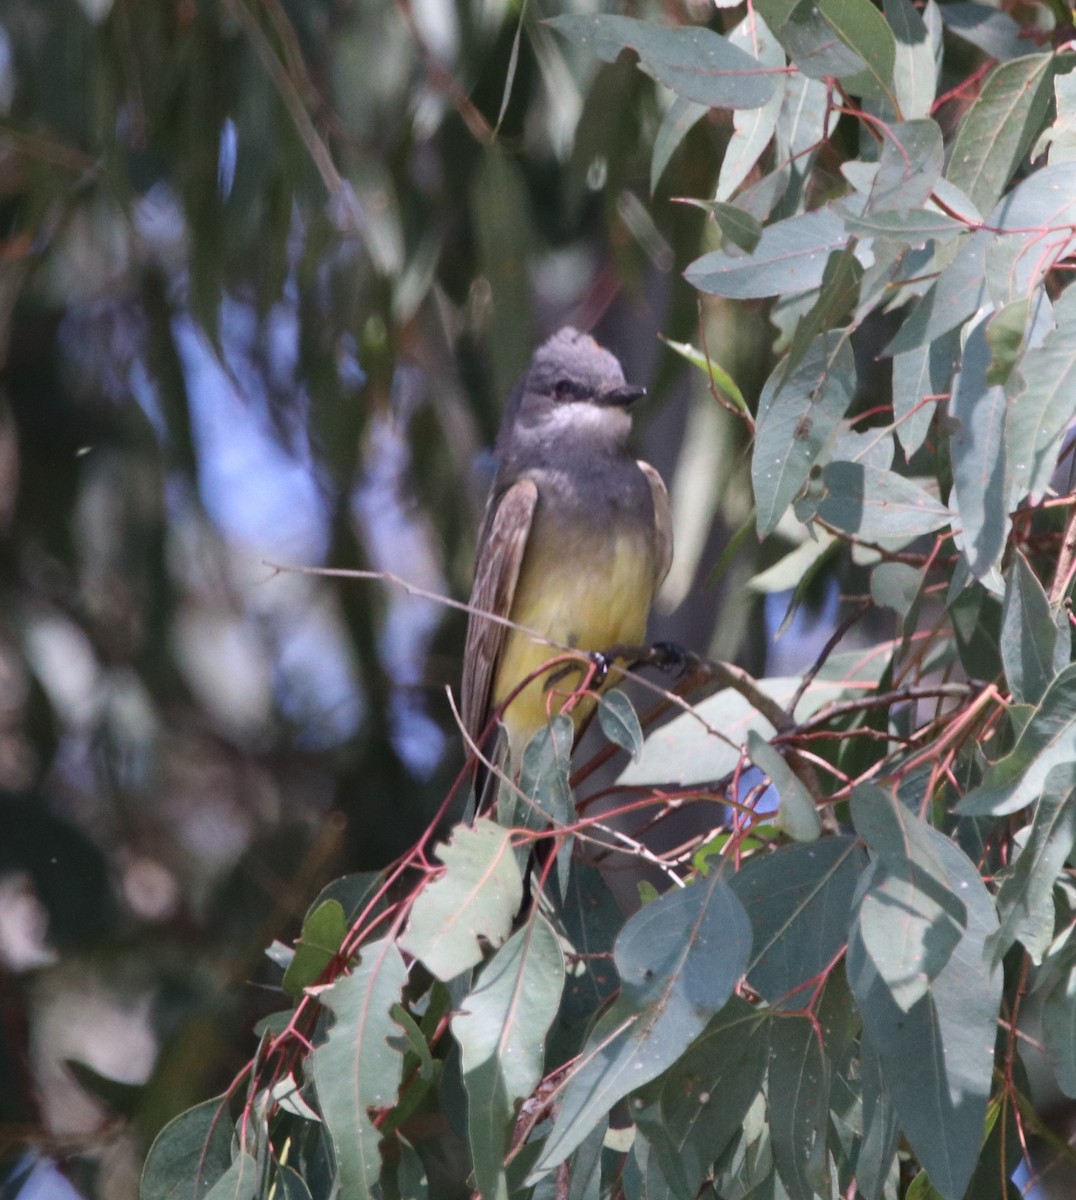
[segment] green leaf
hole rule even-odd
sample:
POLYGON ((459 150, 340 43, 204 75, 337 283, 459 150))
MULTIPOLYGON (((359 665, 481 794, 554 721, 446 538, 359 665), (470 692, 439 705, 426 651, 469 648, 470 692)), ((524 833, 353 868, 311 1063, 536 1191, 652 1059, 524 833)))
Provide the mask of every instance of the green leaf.
POLYGON ((383 1200, 427 1200, 429 1193, 429 1186, 422 1159, 408 1140, 397 1133, 395 1143, 398 1154, 394 1162, 390 1159, 383 1173, 380 1186, 383 1200))
POLYGON ((844 78, 861 75, 868 68, 865 60, 845 43, 835 32, 831 23, 812 0, 800 0, 781 24, 772 26, 795 66, 806 76, 821 80, 829 77, 844 78))
POLYGON ((929 116, 936 92, 937 67, 927 28, 921 15, 909 0, 883 0, 883 12, 895 39, 894 50, 893 81, 898 110, 905 120, 929 116))
POLYGON ((239 1149, 227 1171, 206 1194, 206 1200, 254 1200, 259 1190, 259 1171, 257 1162, 247 1151, 239 1149))
POLYGON ((923 444, 937 408, 933 401, 923 402, 925 397, 946 395, 951 392, 954 358, 958 341, 956 333, 949 333, 893 358, 893 407, 897 433, 908 459, 923 444))
POLYGON ((869 541, 913 538, 933 531, 950 523, 954 515, 941 501, 918 484, 895 473, 848 461, 833 461, 825 467, 822 478, 826 493, 817 510, 817 516, 826 524, 869 541))
POLYGON ((283 988, 290 996, 299 997, 306 987, 315 983, 339 951, 347 933, 347 926, 343 907, 334 899, 317 904, 305 917, 295 952, 283 976, 283 988))
POLYGON ((760 397, 755 432, 756 446, 751 465, 759 537, 770 534, 806 483, 811 470, 828 445, 851 402, 855 387, 855 367, 851 346, 841 331, 832 331, 815 338, 802 361, 789 375, 783 360, 770 375, 760 397))
POLYGON ((880 607, 890 607, 902 617, 906 617, 919 594, 923 581, 923 572, 908 564, 896 562, 881 562, 872 569, 870 584, 872 601, 880 607))
POLYGON ((986 382, 992 356, 985 335, 986 318, 975 323, 965 341, 961 370, 955 381, 950 410, 952 426, 949 442, 953 479, 950 501, 962 530, 961 547, 973 576, 981 580, 998 565, 1010 528, 1004 429, 1007 405, 1004 390, 986 382))
MULTIPOLYGON (((639 762, 627 764, 616 782, 630 786, 659 782, 689 786, 719 779, 735 770, 751 729, 768 739, 777 731, 739 692, 727 689, 696 704, 691 713, 684 713, 648 735, 639 762)), ((812 682, 798 704, 795 715, 801 721, 828 702, 845 698, 850 684, 857 694, 878 680, 889 657, 884 653, 875 655, 835 655, 812 682)), ((757 680, 760 691, 780 705, 787 705, 799 689, 800 676, 757 680)))
POLYGON ((856 886, 866 864, 866 856, 854 837, 836 836, 805 844, 783 847, 771 853, 752 856, 729 881, 751 919, 753 950, 747 970, 748 983, 770 1004, 802 1004, 800 989, 832 963, 847 939, 849 915, 856 886))
POLYGON ((822 18, 845 44, 864 61, 866 68, 859 76, 846 82, 847 89, 855 94, 879 96, 887 100, 895 110, 898 106, 893 90, 893 80, 895 56, 894 34, 876 7, 868 0, 818 0, 817 7, 822 18))
POLYGON ((1000 64, 988 75, 979 94, 959 124, 946 171, 947 178, 966 193, 980 210, 985 212, 994 205, 1010 181, 1017 166, 1038 135, 1051 94, 1053 54, 1031 54, 1000 64))
POLYGON ((155 1138, 143 1167, 139 1194, 141 1200, 203 1200, 231 1166, 232 1125, 226 1097, 220 1096, 203 1102, 172 1119, 155 1138))
POLYGON ((1027 351, 1010 378, 1008 388, 1011 410, 1006 426, 1012 477, 1009 504, 1018 503, 1027 497, 1037 504, 1048 489, 1064 436, 1076 411, 1076 321, 1069 321, 1052 330, 1040 345, 1027 351))
POLYGON ((643 732, 636 712, 629 699, 623 691, 614 690, 601 695, 598 704, 598 718, 602 731, 607 739, 626 751, 637 761, 641 752, 643 743, 643 732))
POLYGON ((1022 297, 1005 305, 988 318, 985 330, 986 341, 990 351, 990 362, 985 381, 991 385, 1005 385, 1025 345, 1030 308, 1029 298, 1022 297))
POLYGON ((477 984, 461 1003, 450 1025, 461 1050, 463 1075, 468 1097, 468 1135, 477 1186, 484 1200, 506 1200, 508 1193, 503 1160, 509 1148, 516 1104, 531 1093, 542 1077, 545 1037, 556 1015, 564 983, 564 960, 555 931, 540 914, 511 937, 483 969, 477 984))
POLYGON ((807 842, 816 840, 821 832, 821 821, 813 797, 778 751, 753 729, 748 735, 748 753, 755 764, 769 779, 779 796, 779 805, 775 825, 796 841, 807 842))
POLYGON ((485 819, 477 819, 473 826, 456 825, 450 841, 439 849, 438 856, 446 870, 420 893, 414 904, 407 930, 400 940, 401 948, 418 958, 435 977, 448 982, 482 960, 485 942, 494 947, 501 945, 510 934, 512 921, 522 902, 522 879, 511 845, 511 831, 485 819))
MULTIPOLYGON (((662 339, 669 348, 706 374, 711 383, 721 391, 745 414, 750 411, 741 391, 733 378, 714 360, 688 343, 680 343, 664 337, 662 339)), ((729 205, 711 205, 717 216, 717 209, 730 209, 741 212, 729 205)), ((748 214, 740 213, 748 223, 754 221, 748 214)))
POLYGON ((760 69, 759 64, 713 31, 701 26, 665 28, 652 23, 621 16, 566 15, 552 18, 546 23, 568 38, 588 48, 604 61, 615 62, 625 46, 635 50, 645 71, 679 95, 709 107, 728 108, 756 108, 765 103, 774 92, 775 85, 771 76, 760 69))
POLYGON ((966 224, 942 212, 920 209, 904 211, 894 209, 857 215, 844 208, 839 208, 847 231, 851 234, 882 237, 917 246, 925 244, 928 240, 945 241, 967 231, 966 224))
POLYGON ((1002 60, 1023 56, 1035 43, 1023 33, 1021 27, 1008 13, 986 4, 957 0, 940 6, 940 13, 947 29, 985 52, 989 57, 1002 60))
POLYGON ((817 336, 828 338, 832 346, 835 339, 847 338, 847 330, 836 329, 858 302, 864 271, 856 256, 855 241, 850 241, 842 250, 831 253, 827 262, 822 283, 815 302, 796 324, 783 365, 786 377, 798 367, 809 347, 817 336))
MULTIPOLYGON (((728 201, 756 164, 772 138, 783 101, 783 88, 776 88, 766 103, 756 108, 736 110, 733 115, 733 132, 722 157, 715 197, 718 202, 728 201)), ((756 11, 750 9, 729 35, 729 42, 756 60, 759 66, 777 71, 786 67, 785 52, 763 19, 756 11)))
POLYGON ((274 1170, 273 1185, 275 1189, 274 1200, 312 1200, 311 1192, 302 1176, 294 1169, 277 1163, 274 1170))
POLYGON ((397 945, 388 938, 364 946, 359 964, 318 996, 335 1018, 326 1039, 309 1058, 322 1117, 331 1134, 342 1193, 355 1200, 367 1200, 381 1173, 380 1134, 373 1120, 380 1110, 392 1107, 397 1101, 404 1055, 399 1046, 401 1031, 392 1014, 407 981, 407 970, 397 945))
POLYGON ((944 157, 941 128, 931 118, 919 118, 891 126, 883 143, 875 176, 868 198, 865 216, 896 210, 904 212, 920 209, 928 200, 942 172, 944 157))
POLYGON ((1058 1085, 1067 1096, 1076 1098, 1076 970, 1070 969, 1056 986, 1051 990, 1044 1003, 1042 1012, 1043 1034, 1047 1051, 1054 1068, 1058 1085))
POLYGON ((1054 122, 1044 130, 1032 153, 1032 157, 1037 157, 1046 148, 1048 164, 1076 161, 1076 75, 1070 73, 1057 75, 1054 80, 1054 96, 1056 115, 1054 122))
POLYGON ((881 1200, 888 1175, 896 1157, 900 1136, 896 1108, 883 1083, 880 1061, 868 1039, 862 1039, 859 1049, 859 1066, 862 1114, 862 1137, 857 1162, 856 1178, 858 1189, 866 1200, 881 1200))
POLYGON ((965 236, 958 242, 952 259, 909 315, 884 353, 896 356, 933 342, 964 323, 981 305, 985 294, 985 264, 988 238, 977 233, 965 236))
POLYGON ((905 1012, 920 1000, 943 969, 964 935, 968 918, 964 903, 951 889, 941 853, 948 840, 920 821, 885 789, 866 785, 854 790, 850 807, 857 831, 867 842, 873 857, 869 875, 864 879, 854 923, 864 947, 897 1005, 905 1012))
POLYGON ((1019 703, 1037 705, 1056 673, 1054 660, 1058 633, 1050 603, 1045 591, 1020 551, 1015 550, 1007 573, 1002 619, 1001 650, 1006 679, 1014 700, 1019 703))
POLYGON ((674 1155, 671 1163, 662 1156, 662 1168, 675 1188, 675 1176, 683 1181, 679 1188, 693 1198, 708 1170, 741 1127, 745 1115, 761 1088, 769 1055, 769 1038, 772 1022, 762 1019, 753 1007, 734 994, 688 1051, 657 1082, 660 1087, 660 1115, 664 1134, 674 1155))
POLYGON ((1001 972, 991 972, 984 956, 986 940, 998 927, 992 901, 975 866, 956 845, 939 837, 933 847, 946 872, 949 891, 961 897, 967 909, 967 932, 926 994, 906 1012, 898 1006, 865 949, 856 924, 851 931, 847 960, 849 980, 864 1022, 865 1035, 880 1060, 885 1087, 896 1104, 901 1127, 916 1156, 946 1200, 961 1200, 978 1159, 994 1067, 994 1050, 1002 984, 1001 972))
POLYGON ((614 958, 623 983, 620 997, 595 1025, 565 1087, 559 1112, 530 1179, 535 1181, 565 1159, 624 1095, 651 1080, 673 1063, 702 1031, 710 1017, 724 1006, 745 968, 750 952, 750 924, 738 899, 715 872, 691 886, 669 891, 628 919, 615 945, 614 958))
POLYGON ((1036 964, 1040 963, 1054 936, 1055 916, 1053 889, 1076 842, 1076 763, 1055 767, 1046 778, 1042 794, 1035 804, 1033 819, 1026 840, 1015 861, 1000 874, 996 902, 1002 925, 989 944, 994 966, 998 965, 1013 942, 1020 940, 1036 964))
POLYGON ((732 256, 722 251, 711 252, 694 261, 684 273, 689 283, 703 292, 735 299, 763 298, 778 295, 789 296, 817 289, 822 282, 829 253, 843 248, 848 239, 841 216, 829 209, 819 209, 780 221, 766 227, 753 254, 732 256))
POLYGON ((1036 710, 1022 731, 1015 747, 1010 753, 989 768, 980 786, 967 794, 957 805, 957 811, 964 815, 1006 815, 1027 807, 1041 792, 1047 777, 1054 767, 1076 761, 1076 663, 1065 668, 1053 679, 1036 710))
POLYGON ((533 735, 523 753, 518 790, 530 800, 529 804, 518 799, 513 788, 508 808, 502 803, 500 817, 503 825, 519 825, 531 829, 542 829, 551 822, 562 824, 570 821, 574 808, 569 779, 571 753, 575 735, 573 723, 570 716, 559 713, 533 735))
POLYGON ((805 1017, 787 1017, 773 1021, 771 1033, 768 1094, 773 1153, 776 1165, 791 1200, 813 1200, 817 1195, 830 1195, 826 1146, 826 1136, 829 1114, 830 1068, 813 1023, 805 1017))
POLYGON ((655 192, 662 176, 672 156, 690 130, 708 111, 708 107, 680 96, 676 96, 666 111, 654 139, 651 162, 650 183, 651 194, 655 192))
MULTIPOLYGON (((741 249, 750 254, 754 252, 763 233, 763 226, 755 217, 733 204, 717 202, 709 202, 705 205, 713 215, 724 236, 741 249)), ((677 343, 666 342, 675 349, 677 343)), ((702 364, 705 369, 706 361, 702 355, 702 364)))

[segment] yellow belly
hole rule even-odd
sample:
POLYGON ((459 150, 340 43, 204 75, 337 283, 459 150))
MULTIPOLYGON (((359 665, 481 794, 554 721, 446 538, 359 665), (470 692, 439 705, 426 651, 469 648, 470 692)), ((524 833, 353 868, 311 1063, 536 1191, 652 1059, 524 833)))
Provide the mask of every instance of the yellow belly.
MULTIPOLYGON (((647 539, 636 534, 609 539, 588 538, 586 547, 564 545, 563 539, 532 540, 525 556, 510 615, 513 621, 548 636, 552 641, 587 651, 602 651, 620 643, 638 644, 643 640, 654 588, 653 552, 647 539)), ((582 682, 582 670, 574 669, 550 685, 549 674, 559 674, 560 666, 536 678, 510 702, 502 719, 508 730, 512 758, 516 765, 527 741, 546 723, 549 715, 559 712, 568 695, 582 682)), ((494 703, 501 705, 523 679, 560 653, 557 649, 512 629, 501 652, 493 688, 494 703)), ((593 708, 593 701, 583 701, 570 711, 576 726, 593 708)))

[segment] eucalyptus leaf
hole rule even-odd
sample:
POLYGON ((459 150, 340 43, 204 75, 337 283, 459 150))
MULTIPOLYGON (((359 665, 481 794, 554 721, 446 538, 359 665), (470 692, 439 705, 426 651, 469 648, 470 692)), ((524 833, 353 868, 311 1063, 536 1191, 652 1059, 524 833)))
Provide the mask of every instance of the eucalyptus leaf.
POLYGON ((548 24, 565 36, 588 48, 604 61, 615 62, 623 49, 629 47, 637 52, 642 67, 660 82, 685 98, 707 106, 733 109, 761 107, 773 94, 775 86, 772 76, 762 70, 756 61, 716 33, 702 26, 663 27, 629 17, 605 15, 565 15, 549 19, 548 24))
POLYGON ((420 892, 412 908, 409 924, 400 941, 400 947, 419 959, 434 976, 447 982, 482 960, 485 944, 499 946, 509 936, 512 921, 522 902, 522 878, 511 846, 511 831, 485 819, 479 819, 471 826, 456 826, 450 841, 439 849, 438 855, 445 868, 442 874, 420 892))
POLYGON ((669 1067, 702 1031, 710 1017, 724 1006, 745 968, 750 951, 750 925, 740 903, 715 871, 692 886, 669 891, 630 918, 617 940, 613 957, 622 980, 621 996, 598 1021, 586 1043, 563 1092, 560 1109, 530 1178, 535 1182, 574 1151, 616 1102, 669 1067))

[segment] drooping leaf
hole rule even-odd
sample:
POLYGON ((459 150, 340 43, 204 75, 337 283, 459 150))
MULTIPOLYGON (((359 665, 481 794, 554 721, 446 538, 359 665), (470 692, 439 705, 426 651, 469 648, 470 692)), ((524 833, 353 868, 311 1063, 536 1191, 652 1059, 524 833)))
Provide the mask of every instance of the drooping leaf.
POLYGON ((821 821, 813 798, 808 790, 778 751, 755 731, 749 731, 747 746, 749 755, 759 769, 769 778, 779 797, 776 825, 796 841, 809 842, 818 838, 821 832, 821 821))
POLYGON ((1054 55, 1039 53, 1001 63, 988 75, 979 94, 959 124, 946 172, 947 178, 963 190, 982 212, 992 208, 1010 181, 1017 165, 1038 135, 1050 96, 1054 55))
POLYGON ((944 396, 950 393, 957 340, 955 333, 949 333, 906 352, 893 356, 893 408, 898 436, 907 456, 911 456, 924 442, 938 405, 930 398, 944 396))
POLYGON ((1033 38, 1022 36, 1021 28, 1008 12, 971 0, 958 0, 940 6, 941 17, 948 29, 985 52, 989 57, 1004 60, 1026 55, 1034 46, 1033 38))
POLYGON ((679 95, 709 107, 730 108, 755 108, 765 103, 773 93, 775 85, 772 76, 762 70, 757 62, 714 32, 702 26, 667 28, 629 17, 605 15, 566 15, 549 19, 548 24, 570 39, 589 48, 604 61, 615 62, 622 50, 628 46, 638 54, 642 68, 679 95))
POLYGON ((1076 1098, 1076 970, 1070 969, 1048 995, 1042 1008, 1043 1033, 1047 1051, 1055 1070, 1058 1085, 1067 1096, 1076 1098))
POLYGON ((479 819, 471 826, 457 825, 450 840, 437 853, 446 870, 420 893, 414 904, 407 930, 400 940, 400 947, 419 959, 435 977, 447 982, 482 960, 484 942, 498 947, 508 936, 522 900, 522 878, 512 850, 510 831, 486 819, 479 819))
POLYGON ((866 856, 854 838, 837 835, 806 844, 784 847, 769 854, 752 856, 729 881, 751 919, 753 950, 747 971, 748 983, 772 1005, 785 1001, 794 1007, 800 998, 799 990, 832 962, 847 939, 849 913, 859 878, 866 864, 866 856))
POLYGON ((985 292, 985 266, 987 239, 976 233, 964 236, 958 244, 952 259, 906 319, 897 334, 886 349, 885 353, 897 356, 937 340, 944 334, 962 325, 981 305, 985 292))
POLYGON ((883 1082, 879 1058, 869 1040, 862 1038, 859 1050, 859 1067, 861 1094, 862 1138, 857 1163, 856 1182, 865 1200, 881 1200, 888 1175, 895 1161, 900 1137, 896 1108, 883 1082))
POLYGON ((398 1044, 402 1032, 392 1015, 407 979, 407 970, 399 950, 390 938, 364 946, 359 964, 318 997, 335 1017, 327 1038, 309 1058, 322 1117, 331 1134, 341 1190, 356 1200, 368 1198, 381 1173, 380 1133, 373 1121, 381 1110, 396 1104, 404 1055, 398 1044))
MULTIPOLYGON (((721 202, 728 201, 758 161, 773 136, 783 100, 783 89, 775 88, 773 95, 758 108, 736 110, 733 115, 733 132, 722 159, 714 200, 721 202)), ((756 60, 760 66, 776 70, 785 67, 784 51, 760 15, 755 10, 750 10, 729 35, 729 42, 756 60)))
POLYGON ((217 1182, 231 1167, 232 1124, 225 1097, 214 1097, 174 1117, 158 1134, 151 1147, 143 1168, 139 1194, 142 1200, 203 1200, 217 1182))
POLYGON ((984 318, 973 326, 965 341, 961 370, 956 378, 949 410, 953 427, 949 439, 954 486, 949 500, 955 511, 954 519, 962 528, 962 548, 974 578, 983 578, 998 564, 1007 539, 1010 524, 1006 470, 1005 418, 1007 405, 1003 388, 989 385, 987 377, 992 358, 985 334, 987 323, 984 318))
POLYGON ((896 473, 849 461, 833 461, 824 468, 822 481, 827 493, 817 508, 817 516, 827 524, 868 541, 917 537, 949 524, 954 515, 941 501, 918 484, 896 473))
POLYGON ((1056 465, 1063 438, 1076 410, 1076 322, 1069 321, 1051 331, 1040 346, 1029 349, 1017 365, 1008 383, 1011 413, 1006 423, 1006 435, 1011 465, 1011 495, 1008 501, 1015 506, 1027 496, 1036 504, 1045 493, 1056 465))
POLYGON ((771 1030, 768 1096, 774 1160, 791 1200, 810 1200, 830 1193, 826 1140, 829 1115, 830 1066, 813 1023, 804 1017, 788 1017, 774 1021, 771 1030))
POLYGON ((1006 815, 1027 807, 1041 792, 1048 775, 1055 767, 1076 761, 1076 663, 1065 668, 1052 680, 1035 712, 1022 731, 1016 745, 1010 753, 991 766, 979 787, 969 792, 957 805, 957 811, 965 815, 1006 815))
POLYGON ((598 716, 602 731, 607 739, 626 751, 637 761, 643 744, 643 733, 637 714, 628 697, 621 690, 613 690, 602 695, 598 703, 598 716))
POLYGON ((996 967, 1014 941, 1019 940, 1036 963, 1040 963, 1054 936, 1055 914, 1053 888, 1076 841, 1076 764, 1065 764, 1053 769, 1045 780, 1042 793, 1036 802, 1032 822, 1026 840, 1015 861, 1001 873, 996 903, 1001 919, 1001 927, 990 943, 992 961, 996 967))
POLYGON ((891 608, 903 617, 908 615, 923 584, 923 573, 909 564, 896 562, 881 562, 871 571, 871 597, 878 606, 891 608))
POLYGON ((1001 650, 1007 683, 1014 699, 1020 703, 1038 705, 1056 672, 1054 660, 1058 631, 1047 595, 1023 554, 1016 550, 1007 574, 1002 621, 1001 650))
POLYGON ((946 1200, 962 1200, 978 1158, 994 1066, 993 1055, 1002 984, 1001 972, 992 972, 984 956, 986 940, 998 927, 992 900, 975 866, 954 843, 939 837, 934 848, 946 872, 950 892, 961 897, 967 911, 967 931, 928 990, 906 1013, 897 1005, 865 949, 856 926, 851 933, 847 960, 849 980, 864 1021, 865 1034, 879 1059, 884 1085, 896 1104, 900 1126, 916 1156, 946 1200))
POLYGON ((920 821, 889 792, 876 786, 861 786, 852 795, 852 815, 857 829, 872 851, 872 866, 862 886, 855 922, 861 942, 897 1005, 906 1012, 928 992, 966 932, 967 914, 963 901, 952 891, 941 853, 948 840, 920 821))
POLYGON ((653 194, 671 158, 690 130, 709 110, 706 106, 677 95, 666 111, 655 137, 651 160, 650 189, 653 194))
POLYGON ((673 1063, 704 1028, 709 1018, 723 1007, 746 966, 750 950, 750 924, 737 898, 715 872, 692 885, 666 893, 629 918, 616 942, 614 957, 622 982, 621 996, 594 1026, 564 1090, 560 1109, 531 1177, 535 1181, 566 1158, 624 1095, 648 1082, 673 1063))
POLYGON ((850 47, 838 36, 817 5, 800 0, 782 24, 773 28, 793 63, 806 76, 820 80, 830 77, 847 78, 866 74, 867 65, 863 57, 850 47))
POLYGON ((944 160, 941 129, 930 117, 902 122, 889 128, 880 153, 877 170, 869 193, 864 215, 874 215, 895 210, 905 212, 919 211, 929 198, 942 171, 944 160))
POLYGON ((829 209, 821 209, 795 216, 766 227, 752 255, 732 257, 723 251, 714 251, 699 258, 686 269, 685 276, 690 283, 703 292, 735 299, 761 298, 778 295, 788 296, 815 289, 821 284, 830 251, 843 248, 848 237, 840 216, 829 209))
POLYGON ((236 1153, 228 1169, 206 1194, 206 1200, 254 1200, 258 1193, 260 1178, 258 1164, 254 1157, 245 1150, 240 1149, 236 1153))
POLYGON ((673 1186, 675 1178, 682 1179, 690 1197, 695 1195, 701 1180, 741 1126, 745 1114, 762 1086, 769 1054, 770 1021, 761 1018, 756 1009, 734 995, 713 1019, 701 1036, 656 1084, 660 1084, 660 1116, 667 1142, 675 1158, 671 1164, 662 1159, 662 1167, 673 1186))
POLYGON ((855 367, 851 347, 841 331, 831 331, 814 339, 801 363, 789 374, 783 361, 774 370, 760 395, 755 434, 756 446, 751 469, 756 502, 759 536, 771 533, 807 481, 810 471, 828 444, 850 404, 855 387, 855 367))
POLYGON ((892 31, 876 7, 867 0, 818 0, 818 9, 822 18, 845 44, 863 60, 866 69, 846 83, 848 90, 863 96, 877 96, 885 99, 896 109, 897 104, 893 89, 893 76, 895 57, 895 43, 892 31))
POLYGON ((966 231, 968 227, 964 223, 942 212, 920 209, 905 211, 892 209, 860 215, 840 209, 847 232, 868 236, 877 236, 900 240, 912 245, 921 245, 929 240, 946 240, 966 231))
POLYGON ((542 1077, 545 1037, 558 1009, 564 982, 564 960, 555 931, 540 914, 512 936, 483 969, 477 984, 461 1003, 450 1025, 461 1050, 463 1074, 468 1096, 468 1134, 477 1187, 485 1200, 505 1200, 509 1192, 503 1171, 517 1103, 529 1095, 542 1077))
POLYGON ((893 84, 900 114, 906 120, 928 116, 935 96, 937 72, 928 30, 922 16, 909 0, 884 0, 883 11, 894 36, 893 84))

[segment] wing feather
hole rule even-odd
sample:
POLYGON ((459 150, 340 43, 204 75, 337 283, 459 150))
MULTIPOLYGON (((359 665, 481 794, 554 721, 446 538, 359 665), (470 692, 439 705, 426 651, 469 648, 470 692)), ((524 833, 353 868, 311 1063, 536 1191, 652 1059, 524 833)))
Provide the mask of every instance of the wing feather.
MULTIPOLYGON (((509 616, 538 497, 538 488, 533 480, 524 478, 518 481, 502 493, 492 495, 488 503, 480 536, 470 605, 472 609, 502 617, 509 616)), ((469 617, 461 692, 461 715, 467 734, 477 742, 487 723, 496 666, 508 631, 508 626, 484 618, 472 611, 469 617)))
POLYGON ((656 553, 654 589, 655 593, 667 575, 672 563, 673 551, 673 536, 671 507, 666 487, 658 471, 648 463, 639 459, 637 464, 649 483, 654 507, 656 537, 655 542, 656 553))

